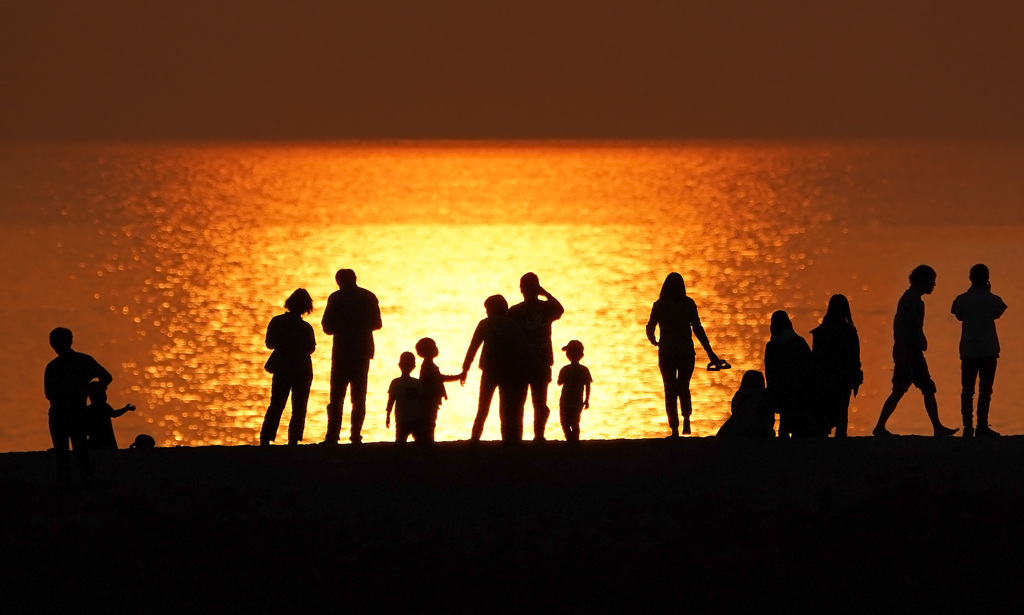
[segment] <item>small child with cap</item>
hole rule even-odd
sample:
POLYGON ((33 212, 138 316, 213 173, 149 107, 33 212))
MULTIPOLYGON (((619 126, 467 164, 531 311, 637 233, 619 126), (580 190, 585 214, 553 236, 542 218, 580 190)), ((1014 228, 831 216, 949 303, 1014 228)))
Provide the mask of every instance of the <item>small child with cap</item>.
POLYGON ((580 433, 580 422, 582 410, 588 408, 592 379, 589 369, 580 363, 584 355, 584 346, 579 340, 572 340, 562 348, 570 362, 559 371, 557 382, 562 387, 559 404, 561 425, 567 442, 574 444, 579 443, 580 433))

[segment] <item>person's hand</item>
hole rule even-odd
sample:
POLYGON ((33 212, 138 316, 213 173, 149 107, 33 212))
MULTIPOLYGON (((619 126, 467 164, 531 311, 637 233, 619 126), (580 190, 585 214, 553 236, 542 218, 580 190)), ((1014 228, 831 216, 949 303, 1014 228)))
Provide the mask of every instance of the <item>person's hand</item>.
POLYGON ((461 386, 465 386, 466 380, 468 375, 466 370, 464 369, 459 375, 459 381, 461 386))
POLYGON ((650 343, 654 346, 657 347, 659 346, 658 341, 652 338, 649 338, 650 343))
POLYGON ((386 418, 386 428, 390 428, 391 424, 391 419, 389 414, 386 418))
POLYGON ((589 409, 589 401, 584 401, 583 408, 585 409, 589 409))
POLYGON ((126 405, 126 409, 129 411, 134 411, 136 410, 136 406, 130 403, 126 405))

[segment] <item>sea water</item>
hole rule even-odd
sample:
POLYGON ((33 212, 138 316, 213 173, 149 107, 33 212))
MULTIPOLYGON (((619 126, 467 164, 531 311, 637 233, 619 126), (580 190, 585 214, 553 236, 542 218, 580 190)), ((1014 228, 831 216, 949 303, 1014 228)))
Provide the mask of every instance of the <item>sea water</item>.
MULTIPOLYGON (((567 361, 559 349, 572 338, 582 341, 594 380, 591 404, 580 422, 583 439, 648 438, 668 435, 656 350, 643 331, 666 274, 682 273, 715 351, 734 368, 708 373, 702 349, 692 383, 694 436, 712 436, 729 414, 729 403, 744 370, 762 370, 770 313, 784 308, 808 343, 832 293, 848 296, 861 340, 865 382, 851 406, 850 434, 869 434, 891 385, 892 316, 911 269, 922 262, 938 270, 938 286, 925 300, 928 356, 944 424, 959 425, 959 324, 949 312, 953 297, 967 289, 969 267, 983 261, 992 271, 992 288, 1010 307, 998 324, 1002 347, 990 422, 1002 433, 1024 432, 1022 361, 1024 293, 1024 144, 983 142, 824 142, 339 143, 335 144, 11 143, 0 145, 0 328, 0 452, 49 448, 42 372, 53 355, 46 338, 56 325, 73 329, 76 350, 93 355, 115 376, 108 397, 115 408, 131 401, 139 409, 113 421, 122 447, 140 433, 150 433, 161 446, 254 443, 269 399, 271 376, 264 371, 266 326, 295 288, 306 287, 314 298, 315 374, 303 442, 320 442, 325 432, 331 340, 318 325, 338 268, 350 268, 379 297, 383 322, 369 376, 365 441, 394 439, 384 420, 387 383, 398 374, 397 357, 427 335, 437 341, 441 372, 458 373, 486 297, 498 293, 517 303, 519 276, 531 270, 566 309, 552 329, 556 371, 567 361)), ((474 367, 464 388, 452 382, 438 420, 438 440, 466 439, 476 411, 480 370, 474 367)), ((920 395, 911 390, 888 425, 896 433, 930 434, 920 395)), ((548 437, 561 438, 557 412, 558 386, 551 384, 548 437)), ((499 438, 496 409, 483 437, 499 438)), ((278 442, 283 441, 290 410, 286 410, 278 442)), ((527 405, 526 433, 531 433, 532 409, 527 405)))

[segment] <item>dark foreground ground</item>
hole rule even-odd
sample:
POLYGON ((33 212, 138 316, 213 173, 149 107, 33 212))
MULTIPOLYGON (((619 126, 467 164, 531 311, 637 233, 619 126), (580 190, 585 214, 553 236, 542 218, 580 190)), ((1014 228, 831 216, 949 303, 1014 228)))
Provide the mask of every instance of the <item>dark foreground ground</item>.
POLYGON ((302 610, 527 612, 531 611, 674 612, 1018 612, 1024 595, 1024 437, 972 442, 909 437, 890 440, 855 438, 844 441, 728 441, 709 439, 586 442, 576 451, 558 443, 509 451, 492 442, 473 450, 465 443, 442 443, 431 460, 386 444, 343 446, 178 448, 93 454, 98 476, 91 486, 60 489, 49 452, 0 454, 0 599, 3 611, 293 612, 302 610))

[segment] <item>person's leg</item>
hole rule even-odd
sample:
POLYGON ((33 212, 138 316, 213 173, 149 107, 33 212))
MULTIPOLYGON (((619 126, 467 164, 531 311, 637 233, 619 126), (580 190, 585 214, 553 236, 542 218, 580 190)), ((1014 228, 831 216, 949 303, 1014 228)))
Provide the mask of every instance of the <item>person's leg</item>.
POLYGON ((997 357, 991 357, 980 360, 979 373, 979 389, 977 413, 977 421, 978 435, 990 436, 999 434, 990 428, 988 422, 989 412, 997 364, 997 357))
POLYGON ((662 377, 664 389, 665 409, 672 436, 678 436, 679 419, 677 411, 678 387, 678 367, 666 359, 659 362, 659 369, 662 377))
POLYGON ((87 429, 85 418, 84 407, 83 411, 73 416, 70 425, 70 439, 76 463, 83 479, 87 481, 91 480, 93 475, 93 471, 90 458, 88 452, 87 429))
POLYGON ((344 360, 339 357, 333 357, 330 378, 330 399, 327 408, 327 415, 328 421, 326 437, 324 442, 328 444, 337 444, 340 438, 340 433, 343 416, 343 410, 346 394, 350 379, 344 360))
POLYGON ((265 415, 259 438, 261 445, 267 445, 274 441, 279 427, 280 421, 292 384, 292 379, 283 373, 273 374, 270 403, 265 415))
POLYGON ((848 433, 849 409, 852 390, 844 388, 836 391, 836 397, 833 401, 833 408, 832 419, 835 431, 834 437, 839 438, 847 437, 848 433))
POLYGON ((527 394, 527 383, 500 383, 498 388, 499 402, 499 414, 501 421, 502 442, 508 444, 518 444, 522 442, 523 434, 524 407, 527 394))
POLYGON ((695 362, 696 358, 694 354, 683 359, 679 369, 677 389, 679 397, 680 407, 680 411, 683 417, 683 434, 691 434, 690 421, 690 417, 692 413, 692 400, 690 390, 690 383, 695 367, 695 362))
POLYGON ((307 411, 312 379, 312 374, 303 374, 301 375, 295 375, 292 387, 292 414, 289 425, 288 436, 288 440, 289 444, 296 444, 302 440, 304 433, 304 424, 307 411))
POLYGON ((546 423, 550 414, 550 410, 547 404, 547 396, 550 379, 550 369, 546 369, 546 373, 538 373, 533 379, 530 384, 531 399, 534 412, 534 439, 537 441, 545 441, 545 435, 546 423))
POLYGON ((489 411, 497 383, 486 371, 481 373, 478 407, 477 412, 472 429, 471 440, 475 442, 480 440, 489 411))
POLYGON ((893 390, 883 404, 877 424, 872 433, 876 436, 892 435, 886 428, 886 424, 888 420, 894 412, 898 404, 908 389, 901 383, 893 382, 893 390))
POLYGON ((975 385, 979 371, 979 365, 977 360, 967 357, 961 357, 961 412, 962 422, 964 430, 963 437, 971 437, 974 432, 973 402, 975 385))
POLYGON ((351 383, 352 412, 351 413, 351 432, 350 439, 352 443, 357 443, 361 442, 361 429, 364 422, 366 411, 366 400, 369 364, 369 360, 359 362, 356 367, 351 383))
POLYGON ((572 409, 564 406, 560 405, 559 412, 559 418, 561 427, 566 441, 570 441, 572 432, 572 409))
POLYGON ((57 471, 61 481, 65 483, 70 482, 70 460, 71 456, 69 447, 70 435, 69 421, 64 416, 51 413, 49 416, 48 424, 56 460, 57 471))

